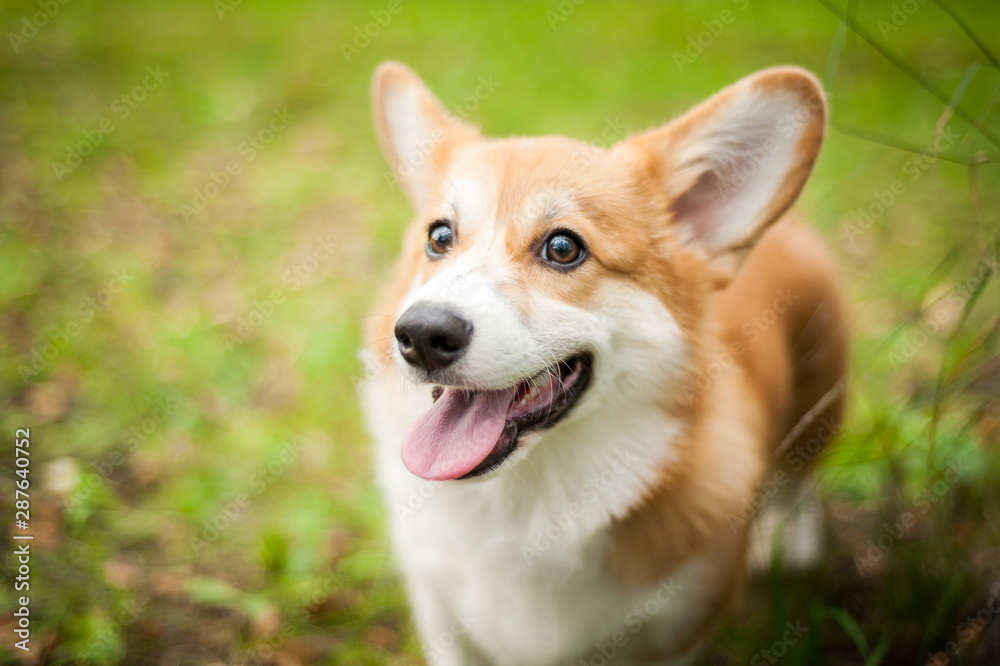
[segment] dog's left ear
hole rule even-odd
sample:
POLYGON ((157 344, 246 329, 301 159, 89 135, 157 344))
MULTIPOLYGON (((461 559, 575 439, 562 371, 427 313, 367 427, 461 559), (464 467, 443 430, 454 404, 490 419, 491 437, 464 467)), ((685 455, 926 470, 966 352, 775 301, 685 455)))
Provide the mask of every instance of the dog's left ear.
POLYGON ((373 107, 376 127, 383 150, 398 180, 417 210, 428 201, 436 201, 435 190, 439 184, 451 153, 459 145, 478 138, 479 131, 448 112, 415 72, 400 63, 389 61, 380 65, 374 73, 372 85, 373 107))
POLYGON ((822 141, 826 119, 826 103, 820 82, 807 71, 793 67, 777 67, 756 73, 728 87, 666 126, 632 137, 625 142, 647 154, 650 167, 663 188, 681 240, 699 245, 709 255, 720 285, 726 284, 736 273, 746 254, 770 224, 777 220, 795 201, 812 169, 822 141))

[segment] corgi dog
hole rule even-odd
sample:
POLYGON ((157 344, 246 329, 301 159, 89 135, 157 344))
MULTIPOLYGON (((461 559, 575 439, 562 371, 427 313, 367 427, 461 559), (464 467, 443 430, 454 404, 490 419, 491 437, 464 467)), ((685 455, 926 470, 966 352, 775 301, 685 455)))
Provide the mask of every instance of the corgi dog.
POLYGON ((808 470, 835 433, 844 403, 847 339, 832 262, 821 241, 788 213, 811 172, 824 136, 827 103, 821 85, 813 75, 796 67, 770 68, 736 82, 673 121, 603 148, 563 137, 490 139, 449 112, 413 71, 390 61, 376 69, 373 84, 374 116, 380 143, 416 214, 402 241, 401 257, 367 324, 362 399, 369 429, 376 443, 377 480, 389 511, 392 540, 427 659, 438 665, 675 664, 693 659, 738 589, 754 551, 764 558, 773 527, 783 523, 786 557, 817 555, 816 511, 805 516, 808 470), (765 522, 763 515, 778 505, 787 513, 765 522))

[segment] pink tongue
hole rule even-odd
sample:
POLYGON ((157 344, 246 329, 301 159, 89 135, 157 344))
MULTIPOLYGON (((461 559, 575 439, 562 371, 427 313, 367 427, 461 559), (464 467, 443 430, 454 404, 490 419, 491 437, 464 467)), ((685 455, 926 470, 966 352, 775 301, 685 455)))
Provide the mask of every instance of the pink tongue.
POLYGON ((504 430, 507 414, 517 389, 512 387, 503 391, 483 392, 468 392, 447 387, 431 409, 411 425, 403 437, 402 448, 402 459, 408 470, 416 475, 429 480, 455 479, 469 473, 491 453, 504 430))

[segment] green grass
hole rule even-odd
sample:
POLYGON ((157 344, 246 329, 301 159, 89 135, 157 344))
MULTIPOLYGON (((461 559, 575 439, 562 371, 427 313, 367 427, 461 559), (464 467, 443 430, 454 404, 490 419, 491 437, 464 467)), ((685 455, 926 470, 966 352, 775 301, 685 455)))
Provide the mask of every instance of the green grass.
MULTIPOLYGON (((416 68, 450 108, 463 103, 485 76, 501 83, 469 116, 492 135, 559 133, 593 141, 612 121, 637 132, 662 122, 740 76, 776 63, 800 64, 823 76, 833 110, 830 137, 799 207, 833 246, 843 273, 854 334, 850 417, 821 471, 830 546, 820 569, 807 575, 776 571, 750 582, 703 658, 707 664, 761 663, 792 621, 810 628, 780 659, 783 664, 916 664, 964 637, 1000 567, 1000 363, 1000 290, 989 268, 1000 256, 1000 147, 989 140, 1000 133, 1000 71, 936 3, 895 3, 920 7, 892 32, 893 2, 745 2, 585 2, 552 26, 559 3, 409 2, 348 62, 343 48, 385 3, 241 3, 220 17, 213 2, 123 3, 71 0, 15 52, 7 35, 0 57, 0 428, 32 427, 32 657, 48 663, 270 663, 392 664, 420 663, 420 651, 393 566, 354 390, 363 373, 356 358, 364 315, 395 254, 410 211, 398 189, 390 186, 370 121, 368 83, 376 63, 394 57, 416 68), (736 17, 690 62, 679 68, 674 56, 725 9, 736 17), (858 570, 869 544, 909 512, 916 521, 877 562, 858 570), (114 125, 69 174, 54 165, 106 119, 114 125), (904 190, 865 230, 858 225, 857 208, 870 208, 898 179, 904 190), (254 153, 243 143, 267 126, 277 108, 293 117, 254 153), (934 148, 936 124, 955 135, 938 159, 917 164, 912 153, 934 148), (168 75, 132 102, 122 99, 158 67, 168 75), (970 468, 949 482, 944 473, 956 459, 970 468), (219 175, 236 160, 238 175, 219 175), (849 9, 851 29, 837 26, 849 9)), ((994 55, 1000 53, 1000 10, 971 1, 948 3, 994 55)), ((996 663, 998 624, 994 618, 950 663, 996 663)), ((3 34, 18 33, 37 3, 0 9, 3 34)), ((5 434, 0 464, 2 497, 14 496, 13 446, 5 434)), ((4 590, 11 590, 13 558, 5 555, 4 590)), ((3 593, 0 610, 6 623, 14 596, 3 593)), ((6 502, 0 520, 12 532, 13 512, 6 502)), ((6 634, 3 660, 15 659, 6 634)))

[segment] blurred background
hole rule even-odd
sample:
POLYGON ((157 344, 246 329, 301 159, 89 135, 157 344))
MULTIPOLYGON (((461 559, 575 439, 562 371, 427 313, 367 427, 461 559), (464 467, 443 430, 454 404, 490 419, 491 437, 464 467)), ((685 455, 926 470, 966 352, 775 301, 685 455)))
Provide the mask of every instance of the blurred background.
POLYGON ((1000 4, 975 0, 615 2, 305 2, 36 0, 3 3, 0 16, 0 473, 3 585, 0 601, 0 660, 13 663, 256 664, 418 664, 423 660, 391 557, 357 401, 359 332, 372 297, 393 259, 411 210, 383 162, 370 121, 369 80, 376 63, 393 57, 415 67, 450 109, 494 135, 561 133, 602 145, 661 123, 743 75, 774 64, 801 64, 823 78, 833 111, 828 140, 798 207, 831 243, 841 267, 854 335, 849 417, 821 469, 828 547, 819 570, 802 575, 776 569, 751 581, 702 659, 710 664, 1000 664, 1000 359, 1000 292, 996 277, 1000 252, 1000 4), (14 650, 14 431, 31 428, 32 651, 14 650), (809 628, 793 645, 781 638, 788 622, 809 628))

